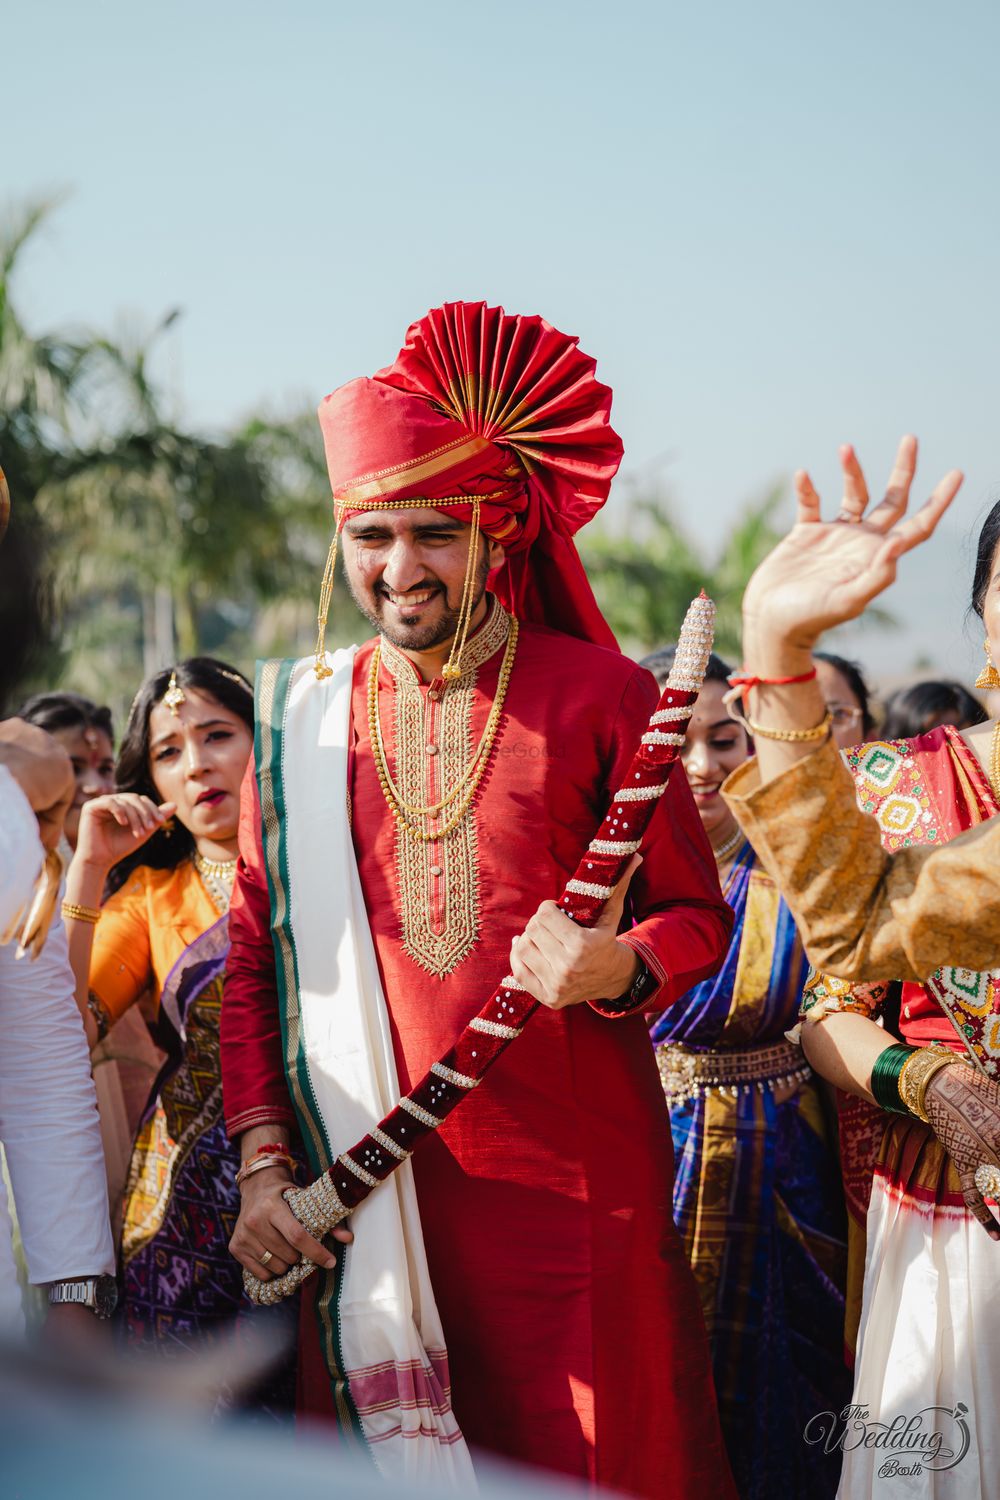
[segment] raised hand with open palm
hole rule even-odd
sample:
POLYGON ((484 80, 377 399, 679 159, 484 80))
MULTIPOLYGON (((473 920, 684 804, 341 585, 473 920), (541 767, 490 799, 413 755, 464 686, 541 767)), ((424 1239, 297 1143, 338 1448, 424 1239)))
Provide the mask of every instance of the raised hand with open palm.
POLYGON ((895 580, 898 558, 928 539, 957 493, 964 476, 956 469, 944 475, 920 510, 906 516, 917 460, 917 438, 903 437, 882 501, 865 517, 869 497, 864 475, 853 447, 845 444, 840 451, 845 486, 838 517, 823 522, 819 495, 806 471, 796 473, 797 519, 792 529, 755 571, 748 584, 743 605, 745 651, 752 642, 755 660, 766 666, 777 651, 808 652, 823 632, 854 618, 895 580))

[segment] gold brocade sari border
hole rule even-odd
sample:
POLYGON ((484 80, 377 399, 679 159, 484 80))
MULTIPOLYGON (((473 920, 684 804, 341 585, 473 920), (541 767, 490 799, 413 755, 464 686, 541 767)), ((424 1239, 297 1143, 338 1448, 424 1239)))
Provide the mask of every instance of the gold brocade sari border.
POLYGON ((189 1121, 179 1139, 173 1140, 167 1121, 167 1112, 162 1104, 157 1104, 155 1111, 138 1133, 132 1155, 124 1195, 124 1210, 121 1243, 122 1262, 126 1264, 145 1248, 161 1229, 177 1178, 200 1139, 222 1116, 222 1088, 220 1082, 212 1089, 199 1110, 189 1121))
POLYGON ((767 994, 771 983, 776 928, 780 903, 780 892, 769 876, 755 868, 750 873, 747 889, 746 907, 729 1016, 726 1023, 725 1041, 727 1046, 751 1044, 759 1011, 760 997, 767 994))

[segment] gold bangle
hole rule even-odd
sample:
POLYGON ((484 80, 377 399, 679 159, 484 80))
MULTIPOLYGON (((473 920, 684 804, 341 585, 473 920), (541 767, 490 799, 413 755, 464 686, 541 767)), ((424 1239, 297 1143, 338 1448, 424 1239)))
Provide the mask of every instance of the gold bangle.
POLYGON ((929 1123, 925 1100, 927 1087, 930 1081, 943 1067, 961 1061, 960 1056, 948 1049, 940 1047, 924 1047, 913 1053, 905 1062, 899 1076, 898 1083, 900 1098, 912 1114, 925 1123, 929 1123))
POLYGON ((250 1158, 240 1166, 235 1175, 235 1182, 238 1188, 250 1175, 271 1167, 286 1167, 294 1178, 295 1161, 290 1155, 284 1155, 269 1153, 262 1156, 255 1156, 250 1158))
POLYGON ((92 908, 68 901, 64 901, 61 906, 61 913, 64 920, 70 919, 92 924, 97 924, 101 916, 101 910, 97 908, 92 908))
POLYGON ((827 711, 821 723, 812 728, 804 730, 785 729, 765 727, 752 720, 746 721, 752 736, 779 741, 799 743, 815 742, 827 738, 832 728, 832 715, 827 711))

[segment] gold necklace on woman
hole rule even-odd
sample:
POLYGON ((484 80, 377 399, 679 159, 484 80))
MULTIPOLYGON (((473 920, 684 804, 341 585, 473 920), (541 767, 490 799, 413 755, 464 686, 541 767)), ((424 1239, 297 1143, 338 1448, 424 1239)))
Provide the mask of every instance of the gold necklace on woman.
POLYGON ((221 914, 228 912, 235 878, 237 863, 237 857, 224 861, 215 861, 209 859, 196 850, 193 857, 193 863, 211 899, 221 914))
POLYGON ((1000 803, 1000 719, 998 719, 992 732, 989 778, 995 799, 1000 803))
POLYGON ((713 852, 717 865, 722 865, 739 847, 745 838, 742 830, 738 825, 735 832, 718 847, 713 849, 713 852))
POLYGON ((499 728, 503 707, 516 653, 519 629, 517 619, 511 615, 506 647, 500 670, 497 689, 479 744, 470 762, 453 788, 432 804, 420 805, 407 802, 398 791, 388 767, 378 707, 378 677, 381 658, 381 641, 377 643, 372 657, 368 687, 368 711, 370 738, 376 771, 385 800, 396 822, 409 837, 422 842, 444 838, 456 828, 468 810, 487 767, 499 728), (434 819, 461 797, 460 802, 443 827, 428 829, 415 826, 413 819, 434 819))

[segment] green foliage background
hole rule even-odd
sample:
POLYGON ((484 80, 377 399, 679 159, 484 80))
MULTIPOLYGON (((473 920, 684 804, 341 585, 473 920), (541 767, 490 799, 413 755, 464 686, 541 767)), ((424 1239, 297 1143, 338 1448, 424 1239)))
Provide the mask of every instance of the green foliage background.
MULTIPOLYGON (((14 519, 0 553, 0 632, 5 643, 0 708, 9 712, 30 691, 67 685, 111 705, 119 722, 143 676, 184 656, 206 651, 250 670, 256 657, 305 652, 314 640, 316 600, 330 534, 331 506, 318 425, 312 412, 259 416, 235 431, 209 436, 178 420, 150 373, 160 342, 180 316, 172 310, 151 331, 114 340, 95 330, 30 332, 16 307, 17 269, 55 205, 41 200, 19 207, 0 226, 0 460, 11 489, 14 519)), ((678 525, 662 483, 623 479, 603 515, 580 538, 582 554, 606 616, 627 652, 638 655, 672 641, 688 602, 703 586, 718 603, 718 650, 734 661, 739 655, 739 601, 748 575, 774 541, 783 485, 751 504, 706 557, 678 525)), ((338 583, 327 637, 333 645, 362 638, 369 628, 338 583)))

